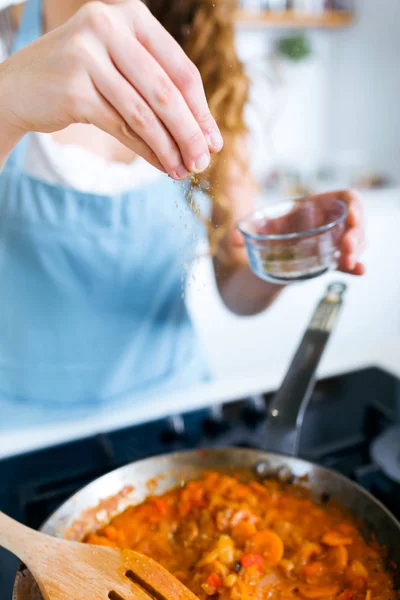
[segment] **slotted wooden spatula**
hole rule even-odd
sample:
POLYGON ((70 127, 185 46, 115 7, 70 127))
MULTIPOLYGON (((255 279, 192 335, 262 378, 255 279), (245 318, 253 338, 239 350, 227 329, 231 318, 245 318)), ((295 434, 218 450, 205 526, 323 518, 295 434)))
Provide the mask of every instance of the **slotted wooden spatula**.
POLYGON ((0 512, 0 545, 17 556, 31 571, 45 600, 121 600, 197 600, 196 596, 157 562, 145 556, 135 552, 66 541, 37 532, 17 522, 0 512))

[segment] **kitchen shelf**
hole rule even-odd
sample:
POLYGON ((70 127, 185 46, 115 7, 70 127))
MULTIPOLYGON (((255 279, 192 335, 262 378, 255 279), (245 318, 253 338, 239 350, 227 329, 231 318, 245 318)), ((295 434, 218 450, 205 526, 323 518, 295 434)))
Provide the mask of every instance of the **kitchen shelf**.
POLYGON ((238 26, 243 27, 283 28, 316 28, 331 29, 342 28, 351 25, 354 19, 354 13, 345 11, 327 11, 321 14, 311 14, 288 11, 277 12, 265 11, 260 12, 244 10, 239 10, 237 14, 236 22, 238 26))

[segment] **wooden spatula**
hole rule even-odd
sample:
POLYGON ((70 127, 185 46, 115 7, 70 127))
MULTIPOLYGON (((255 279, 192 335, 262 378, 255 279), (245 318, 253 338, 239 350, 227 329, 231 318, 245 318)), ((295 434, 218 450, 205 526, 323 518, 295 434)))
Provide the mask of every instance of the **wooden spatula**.
POLYGON ((0 512, 0 545, 17 556, 31 571, 45 600, 131 600, 197 600, 197 597, 165 569, 152 559, 135 552, 66 541, 37 532, 17 522, 0 512))

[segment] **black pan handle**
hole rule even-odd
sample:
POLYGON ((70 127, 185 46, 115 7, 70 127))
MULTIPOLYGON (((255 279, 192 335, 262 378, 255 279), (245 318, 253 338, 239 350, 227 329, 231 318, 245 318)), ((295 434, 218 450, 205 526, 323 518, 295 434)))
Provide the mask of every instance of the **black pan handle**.
POLYGON ((281 386, 273 399, 269 408, 266 436, 266 449, 292 455, 297 455, 301 430, 305 412, 316 383, 316 372, 330 335, 337 320, 343 301, 343 297, 347 287, 344 283, 338 282, 331 284, 317 307, 281 386))

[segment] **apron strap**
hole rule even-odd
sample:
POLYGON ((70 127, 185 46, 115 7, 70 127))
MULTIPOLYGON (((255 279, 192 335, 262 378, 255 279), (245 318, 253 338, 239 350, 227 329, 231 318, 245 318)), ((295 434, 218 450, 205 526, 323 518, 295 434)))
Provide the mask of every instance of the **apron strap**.
MULTIPOLYGON (((11 49, 11 54, 13 54, 39 38, 42 34, 42 0, 27 0, 21 19, 19 27, 14 37, 11 49)), ((16 145, 6 164, 9 166, 16 167, 22 170, 24 165, 26 150, 29 138, 29 133, 16 145)))
POLYGON ((11 52, 12 54, 20 50, 37 39, 42 35, 42 0, 27 0, 21 19, 19 27, 14 37, 11 52))

